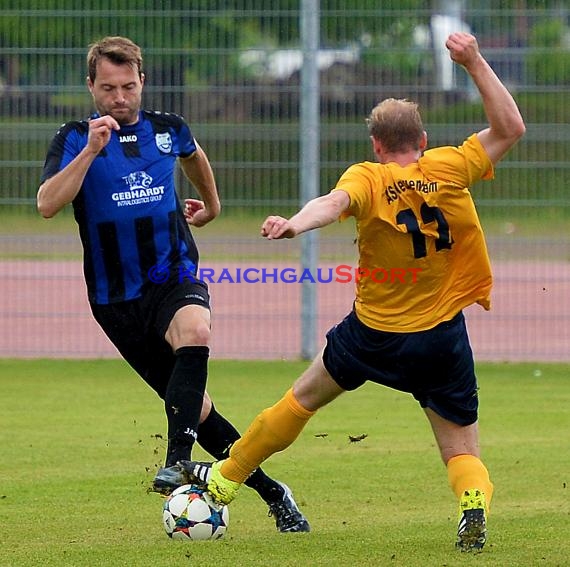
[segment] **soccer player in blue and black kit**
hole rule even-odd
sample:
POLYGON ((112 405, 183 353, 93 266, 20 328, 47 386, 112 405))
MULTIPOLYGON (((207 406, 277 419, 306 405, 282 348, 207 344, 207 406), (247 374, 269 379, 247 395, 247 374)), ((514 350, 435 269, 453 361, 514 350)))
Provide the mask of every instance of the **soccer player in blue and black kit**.
MULTIPOLYGON (((71 121, 61 127, 49 146, 37 198, 38 210, 44 218, 51 218, 71 202, 84 251, 84 271, 89 301, 94 317, 127 362, 164 401, 168 425, 168 443, 165 466, 159 469, 153 483, 153 490, 166 494, 188 481, 185 471, 176 462, 189 458, 195 441, 216 458, 224 459, 240 434, 215 408, 206 391, 210 333, 210 311, 208 286, 197 278, 198 251, 188 225, 201 227, 219 215, 221 207, 214 177, 207 155, 197 143, 183 118, 175 114, 140 110, 144 80, 141 49, 126 37, 106 37, 90 46, 87 57, 88 71, 87 83, 96 111, 88 120, 71 121), (202 199, 187 199, 183 210, 175 189, 174 173, 177 161, 202 199)), ((309 524, 296 505, 289 488, 258 469, 247 482, 265 500, 280 532, 310 531, 309 524)))

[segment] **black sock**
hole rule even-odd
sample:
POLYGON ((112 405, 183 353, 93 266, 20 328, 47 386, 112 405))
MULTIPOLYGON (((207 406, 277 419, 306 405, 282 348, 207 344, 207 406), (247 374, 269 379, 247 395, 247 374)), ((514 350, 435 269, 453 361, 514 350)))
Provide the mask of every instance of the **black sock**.
POLYGON ((168 424, 168 443, 166 461, 166 466, 172 466, 178 461, 190 458, 193 445, 196 439, 198 426, 206 384, 209 350, 208 346, 187 346, 179 348, 175 353, 176 361, 165 393, 165 408, 168 424))
MULTIPOLYGON (((201 447, 211 454, 215 459, 220 460, 227 458, 229 455, 230 446, 241 436, 235 428, 227 419, 217 412, 217 411, 212 403, 212 408, 207 418, 198 426, 198 436, 197 440, 201 447)), ((244 483, 256 491, 265 502, 273 502, 281 498, 283 494, 283 490, 277 482, 265 474, 261 468, 257 468, 244 483)))

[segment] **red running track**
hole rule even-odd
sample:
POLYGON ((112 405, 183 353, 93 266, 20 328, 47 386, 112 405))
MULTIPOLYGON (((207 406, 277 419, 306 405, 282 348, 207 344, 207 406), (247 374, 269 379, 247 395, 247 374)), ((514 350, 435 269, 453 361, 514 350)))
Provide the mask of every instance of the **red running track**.
MULTIPOLYGON (((118 356, 91 316, 87 302, 80 262, 18 261, 0 261, 0 356, 23 358, 97 358, 118 356)), ((534 262, 494 263, 495 282, 492 311, 486 312, 477 305, 465 310, 476 359, 482 361, 553 361, 570 362, 570 263, 534 262)), ((225 281, 211 284, 213 337, 212 357, 227 359, 299 359, 301 350, 300 312, 301 286, 297 283, 231 283, 225 281)), ((343 317, 351 307, 353 296, 353 283, 316 283, 318 300, 317 345, 321 342, 327 329, 343 317)), ((216 262, 207 265, 218 278, 224 268, 234 276, 243 263, 216 262)), ((287 265, 250 262, 247 267, 269 270, 282 270, 287 265)))

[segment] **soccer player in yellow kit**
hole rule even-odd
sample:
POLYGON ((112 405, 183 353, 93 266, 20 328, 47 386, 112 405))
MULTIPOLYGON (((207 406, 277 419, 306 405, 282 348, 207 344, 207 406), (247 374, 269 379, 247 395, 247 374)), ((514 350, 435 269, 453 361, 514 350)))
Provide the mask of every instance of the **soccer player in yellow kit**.
POLYGON ((356 221, 359 256, 359 274, 353 311, 327 333, 325 347, 279 402, 258 414, 242 438, 233 445, 228 459, 212 463, 186 461, 181 463, 192 481, 205 483, 214 497, 225 504, 233 500, 240 485, 269 456, 290 446, 313 414, 345 391, 354 390, 369 380, 413 395, 422 407, 432 427, 451 486, 459 501, 459 520, 456 546, 463 551, 481 551, 487 536, 487 515, 494 488, 479 451, 477 386, 473 358, 462 310, 475 302, 489 310, 492 275, 484 237, 469 189, 477 181, 494 177, 494 166, 526 131, 515 101, 480 53, 476 38, 467 33, 452 33, 446 43, 451 59, 465 68, 479 90, 488 121, 488 127, 468 137, 461 146, 427 149, 427 138, 416 103, 405 100, 386 99, 375 107, 367 120, 372 146, 378 163, 362 162, 348 168, 330 193, 310 201, 290 219, 272 215, 263 222, 261 233, 268 239, 290 238, 352 215, 356 221))

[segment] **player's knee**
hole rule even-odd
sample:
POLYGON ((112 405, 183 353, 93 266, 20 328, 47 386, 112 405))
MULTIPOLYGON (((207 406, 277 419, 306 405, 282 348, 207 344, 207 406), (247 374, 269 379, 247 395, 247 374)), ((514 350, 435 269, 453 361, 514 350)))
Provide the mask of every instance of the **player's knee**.
POLYGON ((204 321, 200 318, 188 318, 184 320, 179 319, 173 322, 169 328, 165 338, 172 347, 175 352, 179 347, 189 346, 209 346, 211 334, 210 326, 208 321, 204 321))
POLYGON ((184 330, 183 335, 183 342, 189 345, 196 346, 208 346, 210 341, 211 333, 210 327, 206 324, 201 322, 190 327, 184 330))

